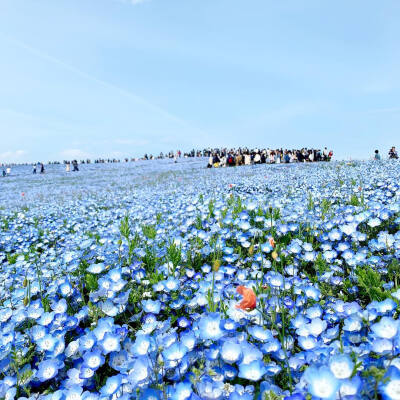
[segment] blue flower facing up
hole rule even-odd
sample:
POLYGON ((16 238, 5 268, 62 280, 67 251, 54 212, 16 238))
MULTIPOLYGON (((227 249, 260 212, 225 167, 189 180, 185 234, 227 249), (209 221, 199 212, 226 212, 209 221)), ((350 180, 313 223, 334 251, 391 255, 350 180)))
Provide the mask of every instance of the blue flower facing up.
POLYGON ((242 362, 239 366, 239 377, 242 378, 247 379, 251 381, 257 381, 261 380, 264 375, 266 374, 267 370, 263 362, 259 360, 254 360, 247 364, 246 364, 242 362))
POLYGON ((186 355, 188 350, 186 346, 181 343, 177 342, 175 342, 165 349, 163 350, 162 354, 165 360, 167 360, 171 362, 177 362, 181 361, 184 356, 186 355))
POLYGON ((337 379, 345 379, 350 378, 353 372, 354 367, 354 363, 350 357, 346 354, 342 354, 338 355, 332 356, 329 362, 329 366, 331 371, 337 379))
POLYGON ((390 367, 385 375, 386 380, 382 381, 384 382, 380 384, 380 393, 384 400, 398 400, 400 397, 400 371, 395 367, 390 367))
POLYGON ((127 370, 131 368, 133 364, 133 359, 130 358, 128 353, 126 350, 122 350, 119 352, 115 352, 111 353, 109 365, 114 369, 117 371, 125 373, 127 372, 127 370))
POLYGON ((309 367, 305 372, 303 376, 307 384, 308 389, 311 394, 317 398, 324 399, 335 399, 340 385, 339 381, 332 372, 328 368, 323 366, 319 368, 313 367, 309 367))
POLYGON ((83 365, 95 371, 101 366, 104 364, 105 359, 98 348, 93 351, 87 352, 83 354, 83 361, 84 361, 83 365))
POLYGON ((83 390, 81 386, 77 385, 74 385, 69 388, 69 389, 65 391, 64 395, 64 399, 67 400, 80 400, 83 390))
POLYGON ((145 383, 149 380, 150 376, 150 371, 148 358, 143 356, 136 359, 133 364, 132 368, 129 372, 128 379, 129 383, 135 388, 145 383))
POLYGON ((154 339, 148 335, 142 334, 136 335, 136 339, 132 346, 131 345, 130 352, 135 356, 141 356, 145 355, 154 348, 154 339))
POLYGON ((150 300, 143 300, 142 303, 143 310, 147 313, 159 314, 161 307, 161 302, 157 300, 156 301, 150 300))
POLYGON ((197 384, 198 393, 201 399, 204 400, 219 400, 223 399, 224 393, 223 387, 223 383, 214 381, 208 378, 204 378, 202 381, 197 384))
POLYGON ((49 380, 53 378, 57 375, 59 369, 63 367, 65 365, 57 359, 51 359, 53 360, 48 360, 42 361, 39 365, 38 370, 36 374, 36 378, 40 380, 42 382, 49 380))
POLYGON ((116 352, 120 351, 120 337, 118 334, 114 333, 107 332, 99 343, 100 346, 104 355, 108 354, 112 352, 116 352))
POLYGON ((229 339, 224 341, 221 350, 221 358, 227 363, 231 364, 236 363, 241 359, 242 355, 242 350, 240 344, 238 343, 234 340, 229 340, 229 339))
POLYGON ((220 327, 221 323, 221 318, 219 313, 210 313, 201 318, 199 322, 199 335, 201 339, 206 340, 217 340, 221 338, 224 334, 220 327))
POLYGON ((168 397, 172 400, 187 400, 191 398, 193 392, 191 383, 189 382, 180 382, 174 387, 168 397))
POLYGON ((396 335, 398 331, 399 323, 399 321, 389 317, 385 316, 381 318, 379 322, 372 325, 371 328, 372 332, 379 338, 386 339, 393 339, 396 335))

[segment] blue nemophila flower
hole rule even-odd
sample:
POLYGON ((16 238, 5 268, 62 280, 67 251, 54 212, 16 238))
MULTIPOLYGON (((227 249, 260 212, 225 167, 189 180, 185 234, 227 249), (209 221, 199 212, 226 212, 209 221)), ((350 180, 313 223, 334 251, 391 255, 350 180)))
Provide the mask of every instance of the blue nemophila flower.
POLYGON ((148 335, 142 334, 138 334, 136 337, 134 344, 131 346, 129 351, 135 356, 142 356, 147 354, 148 352, 153 350, 154 346, 154 339, 148 335))
POLYGON ((197 340, 195 335, 193 331, 186 331, 181 334, 180 339, 181 343, 185 345, 188 350, 188 351, 192 351, 194 348, 196 344, 197 340))
POLYGON ((84 353, 82 357, 83 357, 84 365, 91 369, 95 371, 96 370, 101 366, 103 365, 105 360, 101 353, 102 352, 98 349, 93 350, 95 351, 91 351, 84 353))
POLYGON ((118 309, 111 300, 106 300, 106 301, 101 303, 100 306, 101 309, 107 316, 114 317, 119 313, 118 309))
POLYGON ((199 321, 199 335, 201 339, 206 340, 217 340, 221 338, 225 333, 221 330, 221 318, 219 313, 210 313, 205 316, 201 317, 199 321))
POLYGON ((82 395, 83 389, 81 386, 77 385, 74 385, 70 387, 64 393, 64 399, 67 400, 80 400, 82 395))
POLYGON ((53 302, 51 305, 52 310, 56 313, 61 314, 65 313, 67 311, 68 305, 65 299, 64 300, 63 298, 56 302, 53 302))
POLYGON ((119 374, 108 378, 105 385, 100 389, 100 393, 104 396, 110 396, 117 392, 120 389, 122 381, 122 376, 123 375, 119 374))
POLYGON ((139 400, 162 400, 163 394, 164 393, 160 390, 155 389, 151 388, 146 388, 141 392, 139 396, 139 400))
POLYGON ((109 365, 114 369, 122 373, 126 373, 128 369, 132 367, 133 363, 133 359, 131 358, 126 350, 122 350, 119 352, 115 352, 111 353, 109 365))
POLYGON ((99 343, 100 348, 101 347, 103 354, 107 355, 106 354, 117 351, 120 351, 120 339, 121 339, 119 335, 115 333, 107 332, 99 343))
POLYGON ((184 329, 190 327, 191 324, 188 318, 184 317, 179 317, 177 321, 177 324, 179 327, 184 329))
POLYGON ((259 360, 253 360, 252 362, 246 363, 243 362, 239 364, 239 377, 250 380, 251 381, 257 381, 261 380, 264 375, 266 374, 267 370, 263 362, 259 360))
POLYGON ((153 301, 154 300, 143 300, 141 304, 142 304, 143 310, 148 313, 158 314, 160 312, 161 306, 161 302, 157 300, 153 301))
POLYGON ((54 318, 55 314, 54 312, 44 312, 38 320, 37 322, 39 325, 46 326, 50 325, 54 318))
POLYGON ((37 341, 37 343, 38 349, 41 351, 45 351, 52 352, 56 346, 57 340, 56 338, 49 334, 47 334, 37 341))
POLYGON ((329 362, 329 366, 331 371, 335 376, 336 378, 341 379, 345 379, 350 378, 353 372, 354 367, 354 363, 348 355, 344 354, 340 354, 338 355, 332 356, 329 362))
POLYGON ((60 294, 64 296, 70 296, 73 292, 73 290, 71 284, 67 281, 61 284, 60 283, 59 290, 60 294))
POLYGON ((211 361, 216 361, 220 354, 220 346, 216 344, 212 344, 212 345, 205 349, 204 353, 207 360, 213 362, 211 361))
POLYGON ((168 396, 171 400, 187 400, 191 398, 193 392, 191 383, 189 382, 180 382, 172 389, 168 396))
POLYGON ((178 280, 171 277, 164 281, 163 282, 163 286, 165 291, 169 292, 171 291, 175 291, 179 289, 179 280, 178 280))
POLYGON ((384 400, 396 400, 399 398, 400 388, 400 370, 394 367, 390 367, 385 375, 385 379, 380 385, 380 393, 384 400))
POLYGON ((326 367, 324 366, 319 368, 313 367, 309 367, 305 372, 303 376, 304 380, 306 381, 309 393, 310 393, 317 398, 326 399, 335 399, 340 385, 339 381, 331 371, 326 367))
POLYGON ((302 348, 305 350, 311 350, 315 348, 317 346, 318 342, 316 338, 312 336, 302 336, 298 337, 298 342, 301 348, 302 348))
POLYGON ((220 400, 223 398, 224 392, 224 387, 223 382, 214 381, 208 378, 203 378, 197 385, 197 390, 199 395, 201 399, 208 400, 220 400))
POLYGON ((258 325, 248 327, 248 331, 251 336, 261 342, 265 342, 272 339, 273 337, 271 331, 267 330, 262 327, 258 325))
POLYGON ((97 341, 97 339, 95 335, 91 332, 90 332, 80 337, 79 342, 79 350, 82 354, 83 352, 91 350, 97 341))
POLYGON ((221 358, 226 362, 230 364, 236 363, 237 362, 241 359, 242 355, 242 351, 241 347, 239 343, 232 339, 228 339, 223 342, 221 350, 221 358))
POLYGON ((95 373, 95 371, 90 368, 85 366, 83 364, 80 366, 79 377, 82 381, 84 381, 93 377, 95 373))
POLYGON ((385 316, 381 318, 379 322, 372 325, 371 327, 371 331, 374 332, 377 337, 385 339, 391 339, 395 337, 398 331, 399 323, 399 321, 389 317, 385 316))
POLYGON ((70 368, 67 373, 68 378, 64 383, 65 387, 70 387, 75 385, 79 385, 82 386, 86 381, 85 377, 83 379, 82 370, 87 367, 82 367, 82 365, 80 365, 81 368, 70 368))
POLYGON ((102 340, 107 332, 112 332, 114 327, 112 318, 103 318, 99 320, 95 329, 93 329, 93 333, 95 337, 95 339, 100 340, 102 340))
POLYGON ((340 387, 339 391, 342 398, 344 398, 347 396, 356 396, 361 392, 362 382, 361 378, 357 375, 352 378, 343 380, 340 383, 340 387))
POLYGON ((99 274, 105 270, 105 266, 104 263, 96 263, 98 264, 93 264, 88 267, 87 270, 89 272, 93 274, 99 274))
POLYGON ((343 329, 346 331, 351 332, 357 332, 361 330, 363 325, 362 322, 361 318, 354 315, 349 316, 351 317, 345 319, 344 321, 344 325, 343 329))
POLYGON ((188 350, 186 346, 181 343, 177 342, 175 342, 162 351, 163 358, 169 361, 174 361, 179 362, 186 355, 188 350))
POLYGON ((47 360, 43 361, 39 364, 38 369, 36 373, 36 378, 40 380, 42 382, 49 380, 53 378, 58 374, 58 370, 62 368, 65 364, 57 359, 50 359, 52 360, 47 360))
POLYGON ((241 347, 243 356, 242 361, 243 363, 247 364, 255 360, 262 360, 263 356, 262 352, 260 351, 258 347, 250 343, 243 341, 241 342, 240 343, 241 347))
POLYGON ((149 361, 147 357, 142 356, 136 359, 133 364, 132 368, 129 373, 128 380, 133 387, 134 388, 145 383, 149 380, 150 376, 150 372, 149 361))
POLYGON ((373 352, 383 355, 383 354, 387 354, 392 353, 393 349, 393 344, 391 340, 385 339, 373 339, 371 344, 371 348, 373 352))

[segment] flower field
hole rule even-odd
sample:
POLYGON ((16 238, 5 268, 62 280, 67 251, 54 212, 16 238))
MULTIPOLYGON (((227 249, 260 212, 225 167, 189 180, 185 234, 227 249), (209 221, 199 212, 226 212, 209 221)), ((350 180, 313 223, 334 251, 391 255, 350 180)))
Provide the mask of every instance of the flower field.
POLYGON ((31 176, 29 167, 15 167, 11 176, 0 180, 0 398, 11 400, 15 398, 56 400, 139 399, 209 400, 292 399, 400 399, 400 182, 400 165, 397 161, 271 165, 206 170, 204 160, 174 163, 163 161, 81 166, 81 172, 66 174, 61 166, 49 166, 44 176, 31 176))

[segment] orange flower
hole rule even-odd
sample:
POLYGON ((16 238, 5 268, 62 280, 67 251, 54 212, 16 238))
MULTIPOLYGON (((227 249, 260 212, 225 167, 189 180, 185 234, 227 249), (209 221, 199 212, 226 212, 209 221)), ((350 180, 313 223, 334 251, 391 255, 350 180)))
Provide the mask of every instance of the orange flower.
POLYGON ((275 242, 274 238, 272 237, 270 237, 269 240, 269 244, 270 244, 272 248, 274 248, 276 243, 275 242))
POLYGON ((256 308, 256 300, 257 302, 256 296, 253 290, 249 288, 247 288, 243 286, 238 286, 237 289, 237 293, 241 294, 243 297, 242 301, 238 304, 237 303, 236 308, 241 309, 246 311, 248 310, 252 310, 256 308))

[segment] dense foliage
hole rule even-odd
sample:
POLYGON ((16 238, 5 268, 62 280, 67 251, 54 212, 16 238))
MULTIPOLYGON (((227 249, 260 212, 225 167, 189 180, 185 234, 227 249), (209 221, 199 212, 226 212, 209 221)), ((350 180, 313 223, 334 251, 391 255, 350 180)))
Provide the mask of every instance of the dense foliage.
POLYGON ((0 398, 61 399, 212 399, 400 399, 400 331, 399 327, 400 273, 400 164, 396 162, 366 162, 242 167, 213 170, 204 169, 204 162, 189 161, 173 164, 165 160, 132 164, 88 166, 78 173, 68 175, 55 166, 44 176, 29 176, 21 167, 0 182, 0 302, 0 398))

